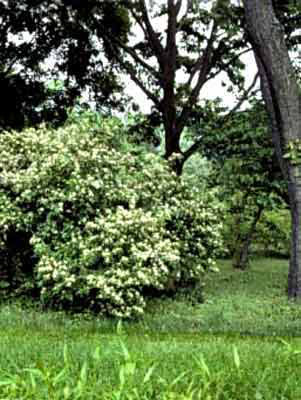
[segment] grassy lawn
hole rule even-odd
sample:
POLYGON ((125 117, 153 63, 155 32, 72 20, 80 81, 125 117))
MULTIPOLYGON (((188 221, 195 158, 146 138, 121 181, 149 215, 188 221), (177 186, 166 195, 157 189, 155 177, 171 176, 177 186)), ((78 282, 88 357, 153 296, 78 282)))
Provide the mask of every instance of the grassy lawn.
POLYGON ((164 399, 168 400, 207 399, 301 399, 301 305, 291 304, 286 300, 285 291, 288 264, 286 260, 260 259, 253 262, 249 271, 233 271, 229 262, 223 261, 219 266, 222 273, 211 273, 206 279, 203 304, 197 303, 198 293, 181 293, 173 300, 167 299, 152 301, 143 320, 119 324, 115 321, 82 316, 72 317, 62 313, 42 312, 32 307, 3 303, 0 309, 0 399, 164 399))
POLYGON ((301 308, 300 304, 291 303, 287 301, 286 291, 288 260, 268 259, 256 259, 251 263, 251 267, 248 271, 233 270, 230 261, 221 261, 219 265, 220 273, 210 273, 206 278, 206 283, 204 291, 204 304, 196 304, 193 295, 179 295, 176 301, 168 300, 164 302, 156 301, 151 306, 151 311, 144 319, 145 326, 153 332, 196 333, 215 333, 256 335, 279 336, 301 336, 301 308), (161 318, 164 313, 165 317, 161 318))

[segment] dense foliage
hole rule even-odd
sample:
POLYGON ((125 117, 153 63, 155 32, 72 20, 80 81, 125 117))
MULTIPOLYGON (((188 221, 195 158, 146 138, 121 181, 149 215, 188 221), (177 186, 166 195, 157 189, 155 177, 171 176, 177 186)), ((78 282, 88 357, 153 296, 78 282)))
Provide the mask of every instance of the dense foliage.
POLYGON ((291 224, 290 211, 286 208, 278 208, 273 210, 269 210, 263 213, 263 214, 257 225, 254 240, 254 250, 257 251, 262 252, 267 255, 289 257, 291 241, 291 224))
POLYGON ((42 301, 46 304, 67 308, 90 308, 100 312, 126 317, 142 313, 145 306, 144 295, 158 291, 172 289, 199 280, 203 272, 214 265, 214 259, 220 246, 218 207, 211 195, 201 196, 197 188, 189 187, 172 173, 167 163, 157 156, 137 147, 119 143, 116 137, 120 137, 120 125, 113 120, 93 120, 88 115, 76 123, 71 123, 57 130, 50 130, 42 126, 38 129, 29 128, 20 134, 13 132, 0 135, 0 168, 1 172, 0 209, 1 254, 3 259, 8 256, 10 246, 21 238, 26 239, 23 248, 23 253, 16 259, 19 263, 12 272, 11 260, 6 261, 11 274, 28 273, 31 264, 34 281, 38 284, 42 301))
POLYGON ((96 106, 101 110, 121 107, 126 100, 125 94, 121 99, 119 94, 122 89, 122 84, 118 76, 119 71, 110 50, 101 38, 101 31, 104 30, 122 43, 126 41, 129 22, 125 8, 120 9, 120 1, 106 2, 98 0, 80 1, 59 0, 54 2, 47 0, 28 0, 10 1, 0 0, 0 91, 7 95, 0 100, 0 129, 21 129, 25 126, 35 125, 45 121, 60 125, 67 119, 67 108, 73 106, 79 95, 85 94, 85 100, 95 101, 96 106), (57 85, 57 80, 63 84, 57 85))
MULTIPOLYGON (((191 135, 196 135, 199 143, 199 152, 211 162, 210 184, 218 187, 219 196, 225 203, 227 209, 225 216, 226 222, 224 232, 226 246, 233 257, 233 265, 239 268, 245 268, 248 263, 248 255, 253 240, 257 233, 256 228, 264 212, 281 209, 285 209, 287 200, 287 182, 283 177, 276 156, 270 133, 268 129, 267 116, 261 101, 252 101, 249 107, 243 111, 238 111, 225 115, 219 101, 208 101, 206 105, 208 117, 206 121, 202 119, 190 128, 191 135)), ((287 234, 289 231, 289 224, 286 224, 287 234)), ((279 246, 273 246, 276 251, 279 246)), ((266 228, 260 231, 263 234, 266 228)), ((272 236, 275 231, 270 233, 272 236)), ((284 248, 288 247, 285 243, 284 248)))

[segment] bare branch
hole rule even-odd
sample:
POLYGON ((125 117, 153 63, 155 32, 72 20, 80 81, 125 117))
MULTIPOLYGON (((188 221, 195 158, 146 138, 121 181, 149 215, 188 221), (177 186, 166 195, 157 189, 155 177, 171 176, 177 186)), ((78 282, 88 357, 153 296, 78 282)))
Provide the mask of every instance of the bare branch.
POLYGON ((186 85, 190 87, 193 79, 198 70, 200 69, 203 63, 204 58, 204 54, 202 54, 198 59, 194 65, 192 69, 188 80, 186 84, 186 85))
POLYGON ((253 80, 249 87, 246 89, 238 102, 234 107, 233 109, 229 111, 229 112, 224 118, 225 121, 229 119, 241 106, 247 99, 249 95, 253 89, 256 85, 259 77, 259 73, 257 72, 255 75, 253 80))
POLYGON ((196 73, 201 69, 205 62, 205 58, 208 57, 208 52, 212 50, 211 48, 213 44, 213 34, 216 39, 217 30, 217 26, 218 25, 214 24, 209 38, 207 43, 207 47, 204 52, 205 53, 201 54, 195 63, 192 69, 186 85, 190 87, 193 79, 194 78, 196 73))
POLYGON ((129 10, 136 22, 140 27, 142 30, 144 34, 144 37, 147 38, 148 34, 146 29, 142 22, 141 17, 139 17, 139 16, 135 11, 133 7, 131 8, 129 9, 131 10, 129 10))
MULTIPOLYGON (((139 63, 141 60, 141 65, 147 68, 147 69, 153 76, 153 68, 149 66, 142 60, 140 58, 131 48, 119 41, 116 41, 115 44, 103 29, 103 37, 117 60, 120 66, 124 68, 131 78, 136 84, 154 104, 159 110, 160 106, 160 99, 149 90, 147 88, 141 81, 131 65, 125 61, 123 59, 116 47, 120 46, 137 61, 139 58, 139 63)), ((155 74, 158 72, 154 70, 155 74)))
POLYGON ((247 53, 252 51, 252 48, 247 48, 238 53, 233 57, 225 64, 223 64, 222 69, 217 70, 214 74, 212 74, 208 80, 210 80, 216 77, 222 70, 226 70, 227 68, 227 67, 231 66, 234 62, 235 61, 243 55, 247 53))
POLYGON ((205 61, 205 59, 208 55, 208 52, 213 43, 213 33, 216 40, 217 28, 217 27, 215 24, 212 29, 211 34, 209 38, 207 43, 207 47, 204 52, 205 53, 201 54, 195 63, 192 69, 189 77, 187 81, 186 85, 190 87, 193 79, 194 78, 196 73, 201 69, 205 61))
POLYGON ((124 62, 121 57, 117 54, 115 55, 118 60, 119 64, 126 70, 130 77, 136 84, 145 94, 155 105, 158 109, 160 106, 160 101, 152 92, 147 89, 135 73, 132 67, 127 64, 129 63, 124 62))
POLYGON ((128 54, 138 63, 146 69, 152 74, 154 78, 158 79, 160 82, 161 76, 158 71, 157 71, 150 65, 140 58, 133 48, 130 47, 126 45, 119 40, 117 40, 115 39, 119 46, 128 54))
POLYGON ((176 4, 175 3, 175 8, 176 16, 178 16, 182 3, 182 0, 178 0, 176 4))
POLYGON ((193 155, 197 150, 202 142, 202 139, 199 139, 185 151, 182 155, 182 157, 183 163, 193 155))
POLYGON ((124 67, 130 76, 131 78, 136 84, 145 94, 154 104, 159 110, 160 107, 160 100, 150 91, 146 88, 133 71, 128 65, 121 60, 119 60, 120 64, 124 67))
POLYGON ((151 45, 160 65, 162 69, 165 60, 164 49, 150 21, 145 2, 145 0, 139 0, 139 2, 141 9, 142 14, 142 18, 145 24, 146 30, 148 36, 149 42, 151 45))
POLYGON ((202 63, 201 61, 199 76, 196 84, 192 91, 192 92, 189 99, 189 103, 195 103, 196 99, 203 84, 205 83, 207 75, 212 67, 211 62, 213 50, 213 45, 215 37, 215 34, 217 30, 217 25, 218 24, 214 23, 209 40, 208 41, 207 47, 202 57, 202 63))
POLYGON ((195 86, 192 90, 190 95, 178 119, 177 129, 181 132, 182 131, 188 117, 191 112, 193 106, 196 102, 200 91, 202 87, 207 80, 208 73, 212 67, 212 62, 213 44, 215 39, 215 35, 218 27, 216 22, 214 22, 209 40, 208 41, 207 47, 202 57, 202 62, 201 62, 199 74, 197 82, 195 86))

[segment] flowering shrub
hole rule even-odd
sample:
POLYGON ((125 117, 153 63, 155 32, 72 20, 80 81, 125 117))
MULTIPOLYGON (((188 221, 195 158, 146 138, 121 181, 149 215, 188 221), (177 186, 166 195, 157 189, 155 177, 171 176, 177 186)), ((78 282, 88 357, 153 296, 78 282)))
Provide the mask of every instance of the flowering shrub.
POLYGON ((165 290, 171 283, 176 287, 192 280, 199 280, 203 272, 214 265, 214 260, 221 245, 218 206, 211 195, 200 194, 196 188, 192 188, 175 176, 170 170, 167 163, 157 156, 133 145, 125 151, 116 145, 116 137, 121 134, 119 125, 112 120, 103 120, 97 124, 87 117, 57 130, 52 130, 42 126, 38 129, 26 129, 21 134, 8 132, 0 136, 0 252, 8 248, 8 235, 27 235, 33 254, 33 276, 39 288, 42 301, 47 304, 59 307, 88 308, 119 317, 129 317, 141 314, 145 306, 145 294, 148 289, 165 290))

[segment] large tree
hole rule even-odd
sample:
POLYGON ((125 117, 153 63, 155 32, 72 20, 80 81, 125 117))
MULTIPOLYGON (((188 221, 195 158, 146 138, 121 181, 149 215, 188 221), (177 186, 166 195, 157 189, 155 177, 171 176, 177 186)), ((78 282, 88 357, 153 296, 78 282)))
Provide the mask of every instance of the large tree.
MULTIPOLYGON (((301 125, 301 100, 300 87, 297 74, 292 62, 285 37, 285 32, 276 12, 279 6, 271 0, 243 0, 246 23, 246 31, 252 44, 261 80, 261 88, 270 119, 270 125, 277 156, 283 175, 288 182, 289 198, 292 220, 292 239, 290 263, 288 281, 288 294, 290 298, 301 298, 301 172, 300 155, 301 125)), ((297 12, 297 2, 286 1, 284 13, 297 12)))
MULTIPOLYGON (((141 89, 153 105, 152 113, 160 117, 155 120, 163 124, 165 133, 165 158, 176 156, 174 167, 179 175, 185 161, 197 149, 198 143, 193 144, 189 149, 183 149, 181 145, 181 135, 195 112, 199 112, 198 102, 200 93, 205 84, 223 71, 227 73, 232 83, 244 92, 244 81, 242 73, 244 66, 240 60, 240 55, 248 50, 239 32, 240 15, 241 9, 224 0, 217 0, 210 3, 197 0, 184 1, 180 0, 153 1, 148 3, 144 0, 124 0, 124 6, 129 12, 133 25, 135 38, 125 44, 108 32, 100 25, 96 34, 102 37, 122 69, 141 89)), ((251 89, 255 86, 252 82, 251 89)))

